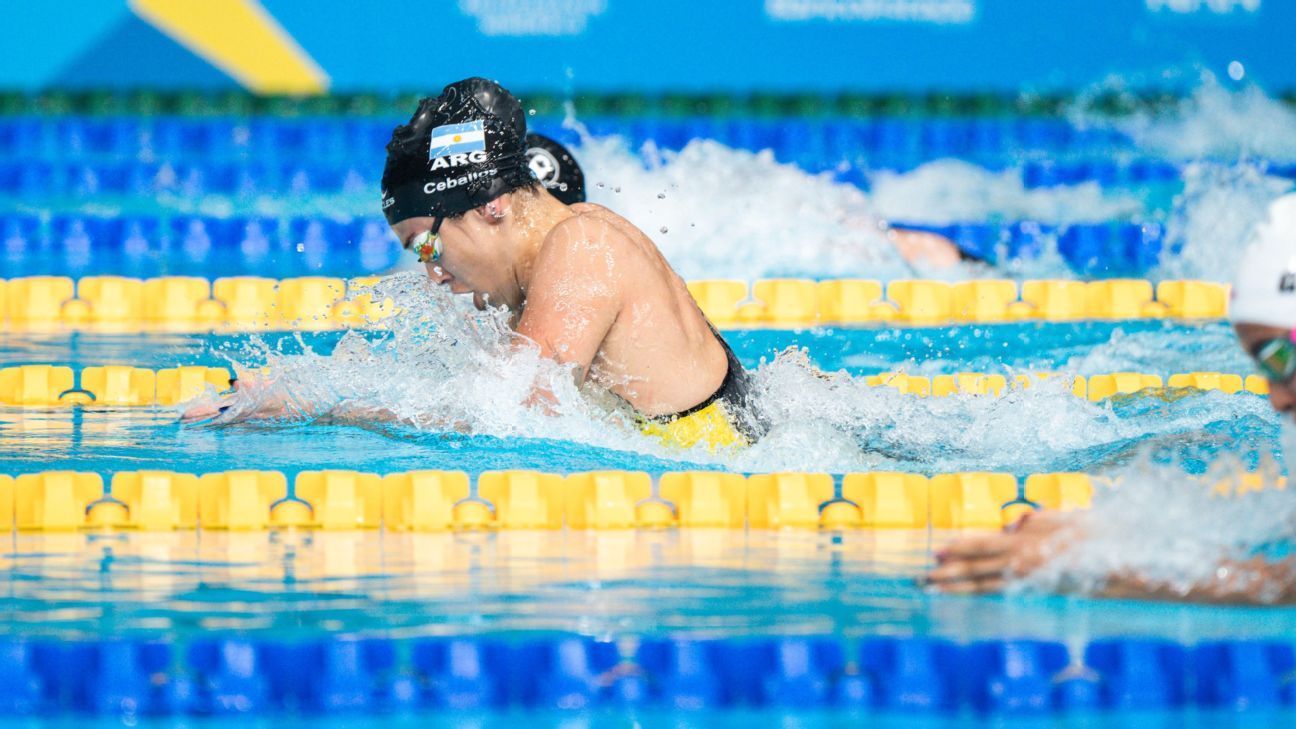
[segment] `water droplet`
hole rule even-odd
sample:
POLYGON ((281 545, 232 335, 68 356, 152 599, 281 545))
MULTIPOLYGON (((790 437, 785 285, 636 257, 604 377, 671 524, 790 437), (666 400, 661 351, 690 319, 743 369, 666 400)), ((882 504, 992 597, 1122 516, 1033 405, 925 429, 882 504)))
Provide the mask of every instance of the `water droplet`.
POLYGON ((1243 64, 1238 61, 1233 61, 1229 63, 1227 70, 1230 78, 1235 81, 1241 81, 1245 75, 1245 69, 1243 64))
POLYGON ((660 233, 664 234, 668 233, 668 229, 666 226, 662 226, 660 229, 660 233))

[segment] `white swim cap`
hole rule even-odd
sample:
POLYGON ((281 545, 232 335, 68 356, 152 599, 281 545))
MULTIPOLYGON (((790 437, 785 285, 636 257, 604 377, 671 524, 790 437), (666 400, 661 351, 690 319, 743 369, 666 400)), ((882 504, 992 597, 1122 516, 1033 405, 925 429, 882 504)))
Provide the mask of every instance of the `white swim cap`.
POLYGON ((1232 289, 1229 317, 1232 322, 1265 325, 1289 329, 1296 328, 1296 192, 1282 196, 1269 205, 1267 220, 1257 225, 1240 263, 1232 289))

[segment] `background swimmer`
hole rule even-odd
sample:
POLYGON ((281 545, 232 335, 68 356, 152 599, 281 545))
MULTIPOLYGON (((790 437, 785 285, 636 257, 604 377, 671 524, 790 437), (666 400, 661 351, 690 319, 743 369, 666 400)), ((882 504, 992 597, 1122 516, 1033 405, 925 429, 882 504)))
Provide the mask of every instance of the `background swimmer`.
MULTIPOLYGON (((1284 458, 1289 470, 1296 464, 1296 338, 1296 194, 1289 194, 1271 204, 1267 221, 1258 226, 1241 263, 1233 291, 1230 314, 1238 340, 1268 380, 1271 406, 1282 415, 1281 436, 1284 458)), ((938 566, 927 574, 927 582, 939 590, 952 593, 987 593, 1003 591, 1012 581, 1029 576, 1072 551, 1088 549, 1082 515, 1051 513, 1031 514, 1002 533, 968 538, 956 542, 937 555, 938 566)), ((1273 560, 1255 556, 1243 559, 1221 557, 1211 578, 1184 588, 1126 570, 1111 571, 1104 580, 1099 593, 1106 596, 1231 603, 1296 603, 1296 558, 1273 560)), ((1289 539, 1296 542, 1296 524, 1290 524, 1289 539)))

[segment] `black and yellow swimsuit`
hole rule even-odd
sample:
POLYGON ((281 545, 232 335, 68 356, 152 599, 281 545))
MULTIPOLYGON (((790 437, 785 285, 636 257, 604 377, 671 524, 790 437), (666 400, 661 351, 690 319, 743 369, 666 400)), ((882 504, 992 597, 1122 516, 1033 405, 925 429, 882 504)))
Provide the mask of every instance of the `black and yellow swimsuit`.
POLYGON ((645 434, 658 437, 669 444, 691 449, 701 442, 709 449, 750 445, 763 436, 766 428, 752 401, 754 394, 750 376, 719 332, 712 326, 712 331, 724 350, 728 364, 725 378, 715 393, 698 405, 674 414, 659 416, 640 416, 640 427, 645 434))

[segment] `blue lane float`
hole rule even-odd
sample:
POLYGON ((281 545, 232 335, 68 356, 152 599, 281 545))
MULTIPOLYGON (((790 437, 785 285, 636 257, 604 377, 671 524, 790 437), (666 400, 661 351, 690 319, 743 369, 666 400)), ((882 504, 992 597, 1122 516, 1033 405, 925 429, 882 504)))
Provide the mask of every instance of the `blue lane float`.
MULTIPOLYGON (((193 273, 210 277, 248 274, 286 276, 320 274, 351 275, 389 270, 404 254, 389 227, 379 218, 335 219, 319 217, 284 218, 136 215, 108 218, 70 214, 55 215, 47 222, 29 214, 0 215, 0 255, 5 257, 8 277, 45 274, 62 275, 118 274, 144 277, 193 273)), ((895 221, 894 225, 932 231, 948 237, 970 257, 996 264, 1036 257, 1055 249, 1074 271, 1089 278, 1140 276, 1156 265, 1166 251, 1178 253, 1180 241, 1168 240, 1160 223, 1135 221, 1057 225, 1035 221, 970 222, 936 226, 895 221)))
MULTIPOLYGON (((384 147, 399 118, 357 118, 9 117, 0 121, 0 194, 30 198, 53 192, 63 196, 160 192, 179 195, 260 194, 307 190, 319 194, 333 194, 371 187, 382 168, 384 147)), ((813 172, 836 171, 844 165, 863 172, 906 171, 932 159, 957 158, 997 170, 1020 166, 1025 186, 1035 188, 1096 182, 1105 188, 1175 183, 1181 178, 1182 168, 1173 162, 1142 156, 1130 136, 1113 127, 1077 127, 1062 119, 972 117, 770 118, 595 116, 580 119, 585 131, 597 137, 618 136, 636 150, 649 143, 659 150, 679 150, 695 139, 710 139, 740 150, 771 150, 778 161, 797 164, 813 172)), ((570 145, 580 142, 580 135, 552 117, 531 119, 532 128, 570 145)), ((1269 163, 1267 173, 1288 178, 1296 177, 1296 167, 1288 159, 1269 163)))
MULTIPOLYGON (((32 201, 53 198, 83 200, 106 196, 168 196, 183 200, 196 200, 211 196, 250 198, 263 195, 362 195, 375 191, 383 165, 380 145, 340 161, 303 156, 285 160, 190 160, 144 161, 123 159, 56 161, 20 158, 0 162, 0 195, 32 201)), ((1032 189, 1096 183, 1106 189, 1174 185, 1182 178, 1181 166, 1162 160, 1139 158, 1120 163, 1109 160, 1058 161, 1052 160, 1005 161, 992 156, 953 154, 946 151, 894 148, 872 149, 835 144, 815 137, 804 139, 788 138, 769 147, 762 141, 737 139, 732 146, 754 150, 773 149, 778 161, 794 164, 812 173, 831 172, 836 179, 869 190, 872 177, 883 172, 905 172, 933 159, 966 158, 996 172, 1020 164, 1023 185, 1032 189)), ((1291 166, 1274 164, 1267 172, 1284 178, 1296 176, 1291 166)))
POLYGON ((397 263, 403 252, 389 227, 379 217, 344 220, 310 217, 283 218, 187 216, 163 217, 141 215, 105 218, 77 215, 54 215, 47 224, 32 215, 0 216, 0 259, 5 261, 5 278, 29 275, 65 275, 112 274, 145 277, 163 275, 198 275, 209 277, 240 275, 298 276, 324 274, 348 276, 388 270, 397 263))
POLYGON ((1296 663, 1292 644, 1278 641, 1227 641, 1185 646, 1155 639, 1102 640, 1074 653, 1061 643, 1031 640, 980 641, 965 645, 929 638, 869 638, 857 641, 799 637, 722 640, 647 638, 604 642, 562 634, 542 639, 475 637, 400 640, 329 638, 288 642, 236 636, 198 639, 182 645, 156 640, 114 640, 95 642, 0 641, 0 716, 75 714, 106 716, 379 714, 424 711, 469 711, 516 708, 571 710, 610 707, 686 711, 773 707, 788 711, 842 709, 949 715, 1040 716, 1110 710, 1163 710, 1187 706, 1242 711, 1290 707, 1296 702, 1290 677, 1296 663))
MULTIPOLYGON (((664 149, 681 149, 690 139, 705 138, 748 150, 773 149, 777 155, 792 157, 807 149, 843 156, 884 153, 973 158, 1003 156, 1034 150, 1058 156, 1132 151, 1133 141, 1117 128, 1078 127, 1057 118, 879 116, 871 118, 586 116, 579 121, 595 136, 620 136, 637 145, 649 141, 664 149)), ((10 157, 22 155, 48 160, 129 158, 136 159, 276 160, 306 156, 316 159, 345 159, 383 149, 393 127, 406 120, 396 117, 87 117, 73 115, 52 117, 19 116, 0 118, 0 154, 10 157)), ((559 119, 540 117, 530 121, 535 130, 570 141, 576 140, 559 119)))

